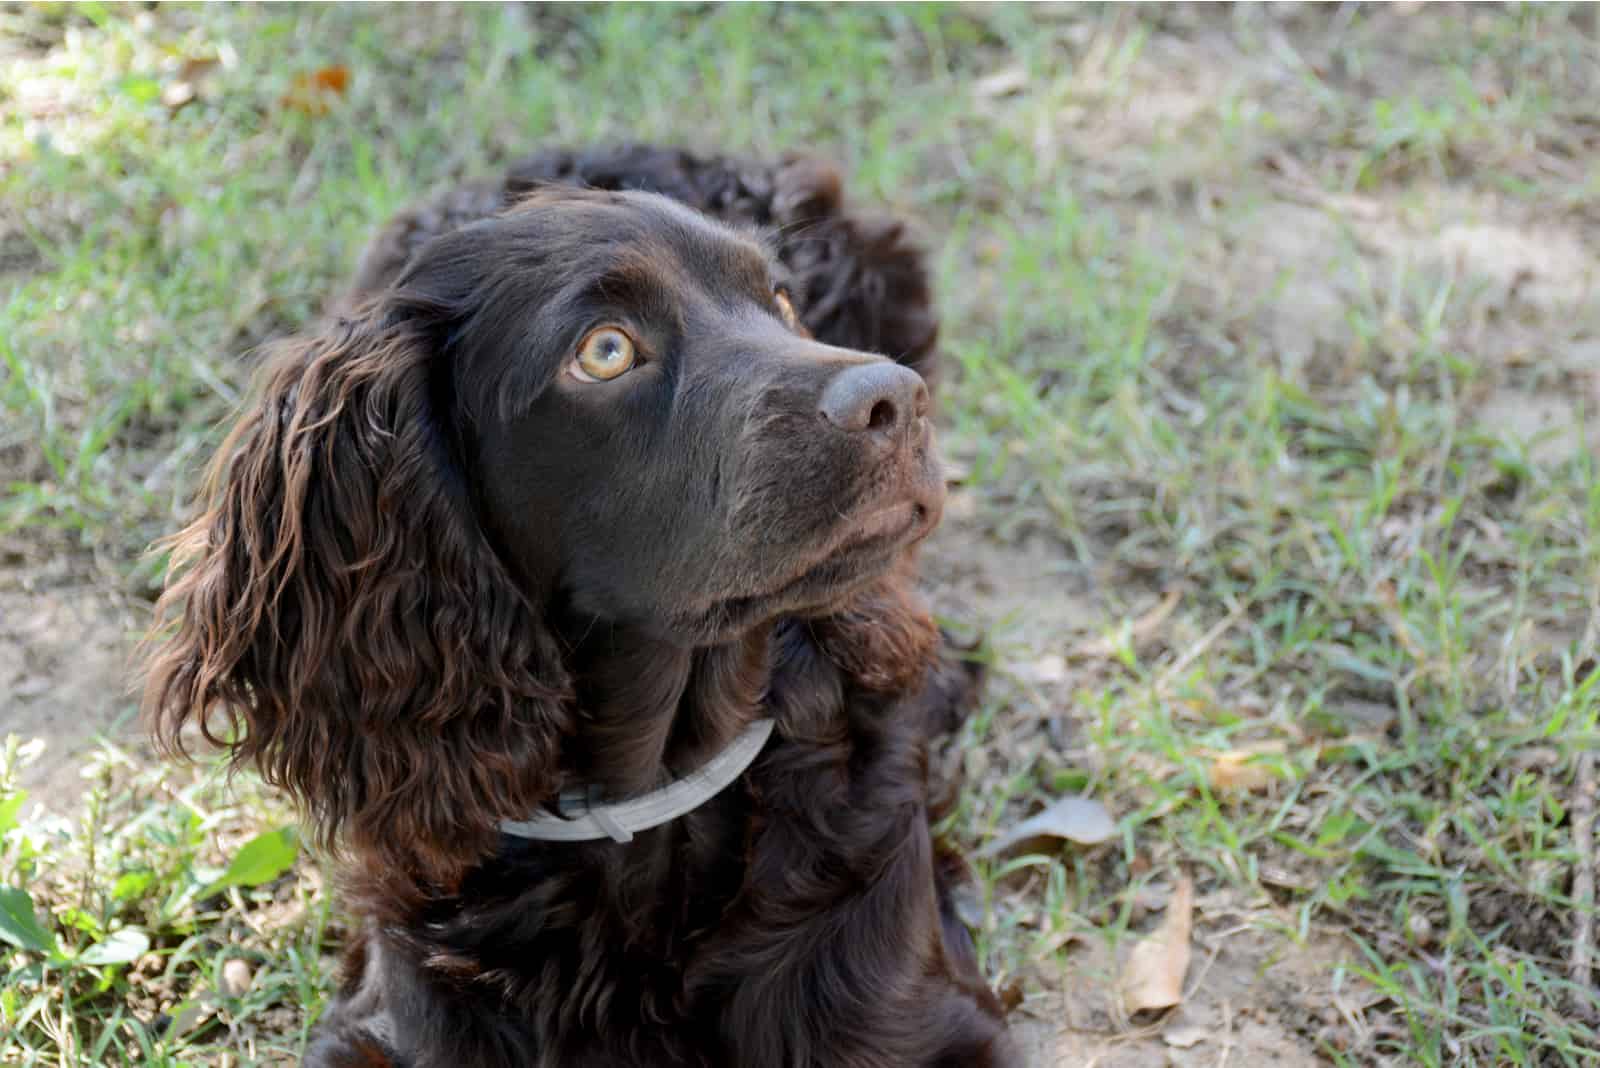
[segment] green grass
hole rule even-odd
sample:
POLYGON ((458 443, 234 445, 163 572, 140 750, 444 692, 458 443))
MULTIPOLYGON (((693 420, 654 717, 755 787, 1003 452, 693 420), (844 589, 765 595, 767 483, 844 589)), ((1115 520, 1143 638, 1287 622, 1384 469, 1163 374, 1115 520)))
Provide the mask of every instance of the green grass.
MULTIPOLYGON (((987 613, 996 681, 951 758, 970 779, 953 831, 971 845, 1065 791, 1100 797, 1121 820, 1119 841, 984 862, 980 943, 990 969, 1042 1012, 1099 959, 1084 946, 1125 946, 1178 868, 1193 874, 1203 897, 1196 928, 1219 937, 1238 916, 1206 909, 1224 896, 1286 955, 1331 942, 1341 948, 1287 1005, 1261 1004, 1305 1044, 1340 1064, 1566 1065, 1600 1060, 1596 991, 1568 981, 1576 872, 1595 852, 1571 833, 1577 754, 1600 743, 1599 300, 1564 263, 1496 274, 1511 255, 1464 255, 1445 231, 1489 224, 1552 249, 1600 249, 1600 175, 1592 102, 1600 97, 1600 45, 1591 12, 1557 6, 1456 11, 932 8, 164 8, 34 7, 0 12, 0 532, 60 555, 109 560, 135 591, 154 583, 142 548, 174 527, 259 342, 314 317, 378 222, 421 193, 540 144, 635 136, 766 155, 808 145, 847 166, 854 194, 916 219, 928 239, 946 317, 945 450, 968 472, 955 544, 985 560, 1041 549, 1052 562, 1035 597, 1069 596, 1082 611, 987 613), (285 104, 300 75, 346 65, 350 88, 315 115, 285 104), (1217 787, 1217 757, 1263 746, 1272 781, 1245 791, 1217 787), (1562 404, 1555 429, 1531 441, 1500 414, 1534 402, 1562 404), (161 100, 187 60, 216 58, 192 102, 174 112, 161 100), (1173 590, 1176 610, 1148 628, 1124 628, 1173 590), (1029 666, 1049 654, 1066 667, 1041 684, 1029 666)), ((52 941, 0 957, 0 1063, 262 1063, 291 1056, 328 987, 338 930, 315 865, 206 894, 242 844, 288 817, 243 779, 230 792, 114 754, 100 758, 83 812, 38 817, 0 792, 1 885, 26 889, 52 941), (82 953, 124 930, 149 940, 132 962, 87 964, 82 953), (230 956, 255 969, 243 998, 217 994, 230 956), (190 1031, 158 1023, 204 1003, 190 1031)))
POLYGON ((319 1003, 329 983, 331 904, 316 866, 298 860, 298 843, 281 807, 255 786, 223 793, 213 775, 178 775, 138 764, 126 753, 107 745, 84 769, 86 787, 81 812, 20 821, 27 794, 15 779, 32 753, 12 736, 0 754, 0 857, 7 887, 0 895, 0 938, 10 944, 0 977, 0 1017, 7 1026, 0 1056, 6 1064, 216 1063, 220 1055, 280 1064, 298 1050, 311 1020, 298 1009, 319 1003), (225 969, 250 968, 249 985, 225 982, 225 969))

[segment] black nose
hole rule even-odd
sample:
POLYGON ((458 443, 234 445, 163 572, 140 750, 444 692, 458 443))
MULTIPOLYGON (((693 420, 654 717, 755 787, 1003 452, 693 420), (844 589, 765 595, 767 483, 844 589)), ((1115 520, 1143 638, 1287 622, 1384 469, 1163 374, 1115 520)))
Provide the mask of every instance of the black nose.
POLYGON ((868 430, 893 436, 928 413, 929 401, 926 385, 918 374, 896 363, 884 361, 851 366, 835 375, 824 389, 819 402, 819 410, 823 417, 840 429, 853 432, 868 430))

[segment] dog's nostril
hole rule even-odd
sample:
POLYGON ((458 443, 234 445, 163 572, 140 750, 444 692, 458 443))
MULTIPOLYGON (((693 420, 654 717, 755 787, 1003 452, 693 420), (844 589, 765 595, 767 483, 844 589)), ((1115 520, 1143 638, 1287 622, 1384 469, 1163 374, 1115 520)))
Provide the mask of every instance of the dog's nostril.
POLYGON ((893 403, 887 400, 881 400, 872 406, 867 423, 867 429, 876 430, 886 430, 892 428, 896 421, 896 409, 893 403))
POLYGON ((915 413, 927 410, 926 388, 920 376, 907 368, 886 360, 852 365, 836 373, 826 385, 819 398, 819 413, 838 429, 850 432, 870 431, 882 437, 895 436, 905 425, 915 422, 915 413))

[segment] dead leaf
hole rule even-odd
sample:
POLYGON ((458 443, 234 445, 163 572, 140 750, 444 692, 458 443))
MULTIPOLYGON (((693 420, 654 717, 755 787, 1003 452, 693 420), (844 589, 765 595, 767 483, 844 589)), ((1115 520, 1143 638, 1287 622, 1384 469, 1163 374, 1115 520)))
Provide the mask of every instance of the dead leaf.
POLYGON ((1125 624, 1123 631, 1115 635, 1106 636, 1081 643, 1070 651, 1069 655, 1078 659, 1106 658, 1115 657, 1125 645, 1137 645, 1153 636, 1172 614, 1182 597, 1183 588, 1176 588, 1167 592, 1158 603, 1130 624, 1125 624))
POLYGON ((1052 837, 1065 839, 1086 845, 1100 844, 1116 836, 1117 831, 1115 822, 1103 804, 1093 799, 1075 796, 1062 798, 988 843, 976 853, 980 857, 995 855, 1020 842, 1039 837, 1052 837))
POLYGON ((1283 775, 1278 766, 1258 759, 1264 756, 1281 755, 1285 749, 1281 742, 1271 742, 1256 746, 1220 753, 1213 758, 1209 773, 1210 783, 1213 789, 1219 792, 1251 792, 1264 789, 1282 779, 1283 775))
POLYGON ((1060 683, 1068 677, 1064 658, 1054 654, 1049 654, 1031 662, 1018 665, 1018 673, 1037 683, 1060 683))
POLYGON ((343 65, 333 65, 297 75, 289 91, 281 100, 282 106, 315 116, 328 113, 331 98, 343 95, 349 84, 349 69, 343 65))
POLYGON ((1191 951, 1189 942, 1192 930, 1193 884, 1189 877, 1181 877, 1174 891, 1161 924, 1134 947, 1123 970, 1121 985, 1124 1009, 1130 1016, 1141 1011, 1167 1008, 1180 1003, 1191 951))
POLYGON ((1264 790, 1278 780, 1278 770, 1268 764, 1256 764, 1250 763, 1255 753, 1223 753, 1211 762, 1211 787, 1219 793, 1252 793, 1257 790, 1264 790))
POLYGON ((221 62, 218 56, 200 56, 187 58, 179 69, 175 78, 162 88, 161 103, 171 112, 176 112, 199 97, 203 83, 207 77, 221 62))
POLYGON ((347 66, 336 65, 319 69, 312 76, 313 83, 318 89, 342 94, 347 87, 349 74, 347 66))
POLYGON ((1162 1031, 1163 1041, 1168 1045, 1176 1048, 1187 1049, 1199 1044, 1210 1037, 1210 1031, 1206 1028, 1196 1024, 1182 1024, 1162 1031))
POLYGON ((171 112, 175 112, 195 100, 198 94, 194 83, 186 81, 175 81, 165 86, 161 93, 161 103, 171 112))
POLYGON ((1263 885, 1296 892, 1309 892, 1317 888, 1317 884, 1281 865, 1263 863, 1258 866, 1257 875, 1263 885))
POLYGON ((228 997, 241 997, 250 989, 253 979, 252 969, 246 962, 237 958, 230 958, 223 965, 218 983, 219 992, 228 997))
POLYGON ((973 84, 972 91, 975 96, 981 99, 995 99, 1017 94, 1026 88, 1029 79, 1026 71, 1019 67, 1009 67, 977 79, 973 84))
POLYGON ((1399 643, 1414 660, 1424 663, 1427 659, 1426 651, 1416 637, 1406 619, 1393 581, 1383 580, 1377 583, 1375 590, 1380 615, 1399 643))
POLYGON ((1326 708, 1327 715, 1341 725, 1346 733, 1355 734, 1381 735, 1386 733, 1398 720, 1398 710, 1390 703, 1347 699, 1331 703, 1326 708))

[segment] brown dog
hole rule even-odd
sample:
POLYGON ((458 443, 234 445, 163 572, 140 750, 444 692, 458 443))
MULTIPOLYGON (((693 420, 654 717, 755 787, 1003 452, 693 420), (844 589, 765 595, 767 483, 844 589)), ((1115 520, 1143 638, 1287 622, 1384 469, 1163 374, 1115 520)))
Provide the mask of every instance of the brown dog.
POLYGON ((939 633, 909 588, 911 550, 937 523, 943 496, 923 380, 892 360, 816 341, 801 323, 801 288, 771 248, 660 195, 551 188, 419 246, 398 278, 339 320, 283 346, 216 462, 204 512, 178 541, 181 574, 162 602, 175 627, 153 657, 147 702, 158 739, 181 750, 181 728, 219 711, 232 722, 232 753, 296 796, 320 840, 349 857, 349 900, 365 922, 345 991, 319 1024, 306 1060, 314 1065, 583 1066, 983 1066, 1015 1063, 999 1015, 948 899, 961 865, 936 847, 929 830, 928 738, 963 696, 938 663, 939 633))

